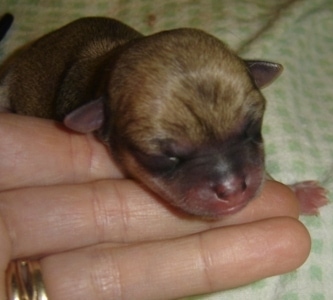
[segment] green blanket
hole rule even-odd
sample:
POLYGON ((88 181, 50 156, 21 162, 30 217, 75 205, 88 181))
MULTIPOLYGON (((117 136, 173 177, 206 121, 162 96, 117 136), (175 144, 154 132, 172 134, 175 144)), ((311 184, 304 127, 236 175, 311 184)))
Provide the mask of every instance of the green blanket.
MULTIPOLYGON (((268 104, 264 125, 268 169, 273 177, 286 183, 310 179, 321 180, 328 190, 333 190, 333 182, 331 178, 333 164, 333 0, 237 0, 175 0, 165 1, 143 0, 56 0, 52 1, 42 0, 3 0, 0 4, 0 14, 9 11, 15 15, 14 26, 0 46, 0 61, 13 50, 24 43, 79 17, 95 15, 109 16, 119 19, 146 34, 177 27, 195 27, 203 29, 217 36, 239 51, 240 55, 245 58, 273 60, 282 63, 286 69, 280 79, 264 91, 268 104)), ((301 217, 312 236, 312 252, 306 263, 296 271, 285 275, 273 277, 239 289, 198 297, 202 299, 288 299, 312 300, 333 299, 333 291, 331 287, 333 280, 333 206, 329 205, 321 209, 321 217, 301 217)))

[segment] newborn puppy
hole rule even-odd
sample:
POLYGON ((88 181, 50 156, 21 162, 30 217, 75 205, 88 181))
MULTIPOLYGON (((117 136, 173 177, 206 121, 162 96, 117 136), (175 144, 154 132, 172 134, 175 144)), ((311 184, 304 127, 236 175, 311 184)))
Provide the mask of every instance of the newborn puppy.
POLYGON ((259 193, 265 178, 263 142, 261 132, 262 120, 265 107, 265 100, 259 89, 271 83, 282 71, 281 65, 269 62, 242 60, 221 41, 202 31, 194 29, 176 29, 145 36, 124 24, 110 18, 92 17, 80 19, 45 36, 28 46, 17 56, 9 60, 0 76, 0 106, 15 113, 63 121, 68 128, 82 133, 95 132, 100 139, 109 146, 115 159, 129 176, 137 179, 170 203, 190 214, 213 218, 237 212, 259 193))

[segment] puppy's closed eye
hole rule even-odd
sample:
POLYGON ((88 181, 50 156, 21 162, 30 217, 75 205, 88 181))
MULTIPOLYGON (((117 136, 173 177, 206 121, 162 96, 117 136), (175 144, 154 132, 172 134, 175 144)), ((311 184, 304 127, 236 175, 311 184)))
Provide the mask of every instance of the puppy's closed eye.
POLYGON ((149 171, 156 174, 157 175, 164 175, 169 174, 175 170, 179 165, 181 163, 181 159, 179 157, 173 156, 169 156, 165 154, 148 154, 141 151, 135 150, 134 149, 133 154, 134 156, 141 165, 149 171))

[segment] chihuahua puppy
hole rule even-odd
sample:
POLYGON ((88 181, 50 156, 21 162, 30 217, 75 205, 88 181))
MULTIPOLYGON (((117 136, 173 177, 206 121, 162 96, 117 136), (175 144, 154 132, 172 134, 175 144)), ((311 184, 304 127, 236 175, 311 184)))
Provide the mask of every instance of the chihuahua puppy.
MULTIPOLYGON (((70 129, 83 133, 94 132, 110 149, 112 154, 128 176, 137 179, 170 203, 193 215, 214 218, 237 212, 248 204, 260 191, 266 176, 265 171, 263 143, 261 132, 262 121, 266 102, 259 89, 269 84, 282 72, 282 66, 273 62, 243 60, 218 39, 200 30, 186 28, 160 32, 146 37, 135 30, 116 20, 100 17, 91 17, 77 20, 45 36, 28 46, 6 64, 0 75, 0 104, 3 108, 19 114, 55 119, 62 122, 70 129)), ((315 186, 315 196, 323 191, 315 186)))

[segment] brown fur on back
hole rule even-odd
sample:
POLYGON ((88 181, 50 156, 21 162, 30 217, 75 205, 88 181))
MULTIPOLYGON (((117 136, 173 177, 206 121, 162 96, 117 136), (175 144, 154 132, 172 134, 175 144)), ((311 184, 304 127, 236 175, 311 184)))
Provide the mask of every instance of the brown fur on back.
POLYGON ((129 40, 143 36, 141 34, 124 24, 112 19, 99 17, 92 17, 77 20, 41 38, 24 49, 18 55, 17 59, 11 59, 7 67, 9 74, 5 73, 6 77, 3 85, 9 87, 8 94, 10 98, 14 98, 15 102, 10 100, 11 109, 16 113, 60 120, 71 110, 83 103, 91 100, 96 83, 92 78, 98 73, 105 56, 113 49, 129 40), (71 81, 70 85, 59 86, 65 77, 71 81), (73 73, 71 68, 79 65, 73 73), (82 91, 80 95, 76 95, 77 91, 82 91))

